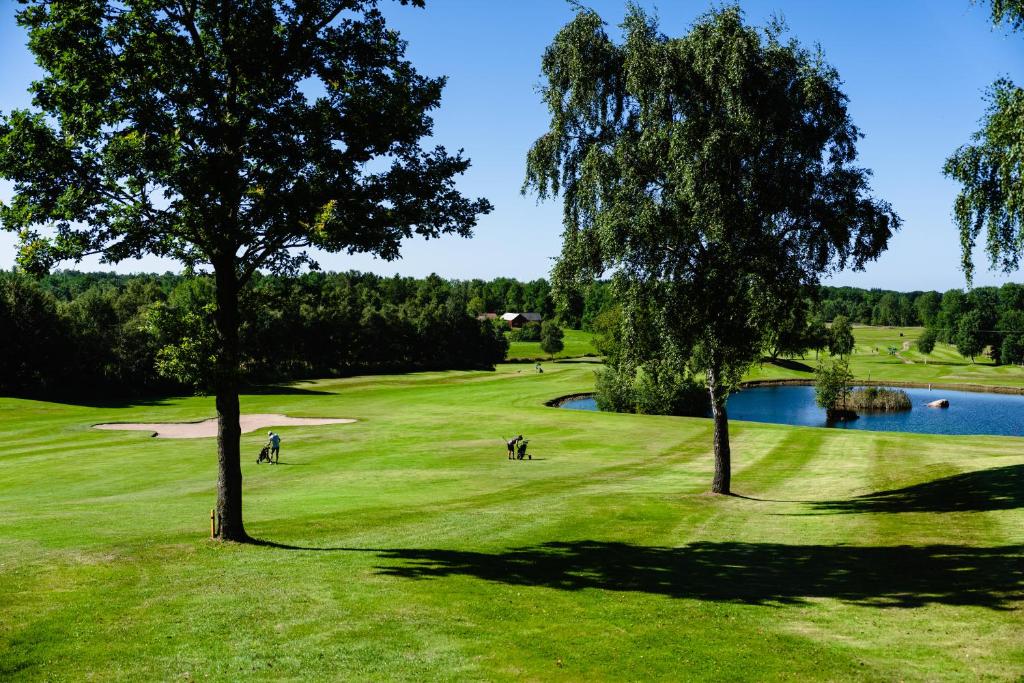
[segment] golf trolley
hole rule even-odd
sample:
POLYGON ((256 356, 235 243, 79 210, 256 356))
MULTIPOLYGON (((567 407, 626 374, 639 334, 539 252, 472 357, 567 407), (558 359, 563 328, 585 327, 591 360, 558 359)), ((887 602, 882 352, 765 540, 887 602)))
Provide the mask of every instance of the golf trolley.
POLYGON ((527 459, 532 460, 532 455, 528 454, 527 451, 528 440, 522 440, 517 444, 516 458, 520 460, 524 459, 524 455, 527 459))
POLYGON ((271 449, 269 445, 265 445, 261 450, 258 458, 256 463, 259 464, 265 461, 266 462, 271 464, 275 464, 271 456, 271 449))

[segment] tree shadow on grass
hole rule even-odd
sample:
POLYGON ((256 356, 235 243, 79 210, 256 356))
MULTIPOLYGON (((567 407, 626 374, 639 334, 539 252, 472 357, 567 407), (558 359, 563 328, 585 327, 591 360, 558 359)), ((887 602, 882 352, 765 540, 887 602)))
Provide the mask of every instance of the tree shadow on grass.
POLYGON ((776 359, 765 357, 762 362, 782 368, 794 371, 810 373, 814 373, 814 368, 807 364, 793 359, 784 359, 780 358, 776 359))
POLYGON ((95 409, 121 409, 166 406, 183 397, 166 396, 162 397, 131 397, 123 398, 96 396, 50 396, 21 395, 10 397, 41 401, 61 405, 95 409))
POLYGON ((568 591, 591 589, 640 592, 679 598, 766 605, 797 605, 816 598, 831 598, 866 606, 885 608, 912 608, 932 604, 979 606, 996 610, 1009 610, 1024 598, 1024 545, 985 548, 945 545, 918 547, 864 547, 725 542, 700 542, 677 548, 644 546, 596 541, 548 543, 496 553, 430 549, 395 549, 380 551, 381 557, 397 563, 376 567, 381 575, 422 580, 462 575, 516 586, 537 586, 568 591))
POLYGON ((333 392, 316 389, 312 389, 294 385, 284 384, 273 384, 271 385, 262 385, 245 387, 241 391, 241 395, 333 395, 333 392))
POLYGON ((907 487, 868 494, 847 500, 810 502, 815 511, 828 513, 913 512, 979 512, 1024 508, 1024 465, 1013 465, 959 474, 907 487))

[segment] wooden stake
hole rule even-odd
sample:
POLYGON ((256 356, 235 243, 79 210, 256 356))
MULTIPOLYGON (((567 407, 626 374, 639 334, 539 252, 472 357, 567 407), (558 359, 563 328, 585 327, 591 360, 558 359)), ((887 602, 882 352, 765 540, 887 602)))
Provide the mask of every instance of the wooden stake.
POLYGON ((216 518, 215 513, 215 509, 211 509, 210 520, 210 526, 211 538, 216 538, 216 526, 215 522, 216 518))

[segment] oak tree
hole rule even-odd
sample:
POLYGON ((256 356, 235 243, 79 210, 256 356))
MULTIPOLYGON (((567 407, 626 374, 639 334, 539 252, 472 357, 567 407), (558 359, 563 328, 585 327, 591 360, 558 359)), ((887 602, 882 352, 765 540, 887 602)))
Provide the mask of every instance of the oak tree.
MULTIPOLYGON (((420 75, 405 57, 405 42, 386 23, 377 0, 24 0, 16 18, 44 75, 31 85, 33 109, 12 111, 0 119, 0 176, 14 182, 13 198, 0 208, 2 228, 20 233, 20 266, 39 273, 59 262, 98 253, 108 264, 149 254, 177 259, 190 270, 212 270, 215 282, 215 367, 211 377, 218 419, 217 507, 222 538, 245 542, 239 445, 239 294, 257 271, 290 272, 313 262, 306 248, 398 258, 402 240, 417 235, 430 238, 446 233, 469 235, 478 215, 491 209, 487 201, 465 199, 454 186, 454 179, 468 167, 468 160, 441 147, 425 148, 445 80, 420 75)), ((403 4, 423 6, 423 0, 402 0, 403 4)))

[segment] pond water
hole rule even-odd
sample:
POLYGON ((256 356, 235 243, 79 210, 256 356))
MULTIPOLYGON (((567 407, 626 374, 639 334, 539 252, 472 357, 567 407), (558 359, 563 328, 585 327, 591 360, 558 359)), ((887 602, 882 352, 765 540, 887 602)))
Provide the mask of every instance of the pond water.
MULTIPOLYGON (((824 410, 816 406, 813 386, 786 386, 748 388, 734 394, 729 398, 728 409, 730 419, 782 424, 864 430, 925 433, 934 434, 1024 436, 1024 396, 920 388, 905 388, 914 407, 909 412, 865 414, 850 422, 826 425, 824 410), (929 408, 924 404, 942 398, 949 399, 949 408, 929 408)), ((582 398, 564 403, 560 407, 581 410, 598 410, 594 398, 582 398)))

